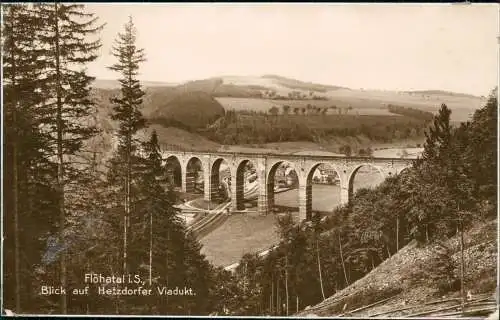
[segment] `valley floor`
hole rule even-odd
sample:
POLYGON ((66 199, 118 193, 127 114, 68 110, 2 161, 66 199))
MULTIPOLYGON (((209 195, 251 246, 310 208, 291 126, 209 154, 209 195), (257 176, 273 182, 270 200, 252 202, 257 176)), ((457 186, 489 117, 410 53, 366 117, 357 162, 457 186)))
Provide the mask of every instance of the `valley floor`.
POLYGON ((229 217, 227 221, 217 229, 200 240, 203 246, 201 253, 206 255, 208 260, 215 265, 220 266, 227 266, 233 263, 238 262, 245 253, 256 252, 267 249, 278 242, 278 236, 275 230, 275 215, 270 215, 263 216, 248 214, 235 214, 229 217))

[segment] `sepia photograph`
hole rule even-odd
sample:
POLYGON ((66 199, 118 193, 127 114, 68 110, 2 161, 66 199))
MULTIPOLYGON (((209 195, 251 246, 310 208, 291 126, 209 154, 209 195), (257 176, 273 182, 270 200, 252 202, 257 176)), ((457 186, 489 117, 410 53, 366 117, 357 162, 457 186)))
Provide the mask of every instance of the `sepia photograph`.
POLYGON ((1 315, 121 316, 399 318, 454 318, 499 319, 498 252, 498 104, 500 25, 500 7, 494 4, 284 3, 118 3, 16 2, 1 4, 2 70, 2 236, 1 315))

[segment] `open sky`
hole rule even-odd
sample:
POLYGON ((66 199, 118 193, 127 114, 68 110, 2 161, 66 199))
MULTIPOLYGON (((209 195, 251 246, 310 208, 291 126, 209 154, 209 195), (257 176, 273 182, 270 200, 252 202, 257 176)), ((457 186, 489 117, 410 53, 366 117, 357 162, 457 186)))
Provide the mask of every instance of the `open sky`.
POLYGON ((96 14, 106 25, 101 35, 103 46, 100 58, 89 67, 90 73, 100 79, 115 79, 117 75, 105 67, 115 62, 109 51, 114 40, 131 14, 137 29, 138 46, 145 49, 148 61, 142 64, 140 79, 147 81, 179 82, 225 75, 257 76, 267 74, 275 74, 307 81, 365 89, 406 90, 440 89, 486 96, 498 84, 499 7, 492 4, 458 5, 402 4, 296 4, 246 3, 234 4, 112 3, 87 4, 88 11, 96 14))

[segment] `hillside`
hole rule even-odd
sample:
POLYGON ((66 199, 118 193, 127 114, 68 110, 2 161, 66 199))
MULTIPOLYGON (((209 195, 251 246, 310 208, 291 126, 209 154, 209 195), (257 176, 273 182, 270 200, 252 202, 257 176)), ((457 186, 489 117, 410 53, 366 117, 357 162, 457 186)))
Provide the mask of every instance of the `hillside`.
POLYGON ((192 129, 199 128, 203 128, 212 123, 217 119, 224 115, 225 112, 223 107, 210 94, 200 91, 194 91, 183 94, 179 94, 153 112, 149 117, 157 123, 177 123, 181 126, 186 126, 192 129))
MULTIPOLYGON (((299 317, 313 314, 319 316, 347 316, 366 317, 380 315, 387 317, 398 317, 437 309, 458 304, 454 298, 459 298, 460 286, 455 285, 454 289, 444 295, 440 294, 435 282, 428 277, 436 268, 436 247, 430 246, 420 247, 413 241, 390 258, 386 260, 365 276, 349 286, 337 292, 322 302, 299 313, 299 317), (433 301, 449 299, 448 305, 426 304, 433 301), (382 303, 361 309, 361 307, 370 305, 379 301, 382 303)), ((492 297, 496 288, 497 258, 497 220, 478 223, 464 234, 466 289, 473 296, 492 297)), ((453 268, 452 272, 455 279, 460 279, 460 244, 458 236, 445 241, 445 245, 450 249, 453 268)))
POLYGON ((271 79, 275 82, 281 85, 290 89, 295 89, 311 91, 321 92, 325 92, 333 90, 344 89, 349 89, 344 87, 329 85, 320 84, 311 82, 306 82, 276 75, 263 75, 262 78, 271 79))
MULTIPOLYGON (((263 110, 262 105, 274 104, 279 105, 287 104, 293 107, 301 107, 311 103, 322 107, 327 106, 341 108, 354 107, 352 114, 366 114, 366 112, 380 112, 385 111, 388 104, 392 104, 415 108, 425 111, 436 112, 442 103, 446 103, 453 112, 452 121, 460 121, 467 120, 472 112, 484 104, 485 98, 471 95, 437 90, 405 91, 388 91, 345 88, 340 86, 320 84, 292 79, 275 75, 265 75, 263 76, 223 76, 191 81, 181 84, 176 84, 164 82, 143 82, 146 92, 145 101, 146 109, 156 110, 179 94, 200 91, 217 98, 240 98, 255 99, 244 103, 252 110, 263 110), (289 98, 291 93, 302 98, 301 99, 289 98), (320 98, 325 100, 312 100, 315 95, 320 98)), ((99 91, 106 90, 112 90, 118 88, 118 82, 113 80, 95 80, 94 85, 99 91)), ((231 104, 227 105, 222 103, 225 109, 232 108, 231 104)))
MULTIPOLYGON (((326 130, 349 124, 352 129, 358 123, 359 128, 369 126, 371 131, 377 131, 372 127, 372 119, 380 126, 406 122, 400 115, 388 111, 388 105, 405 106, 434 113, 441 103, 445 102, 452 111, 452 121, 466 120, 483 102, 482 98, 464 94, 435 90, 407 92, 376 91, 352 89, 301 81, 274 75, 264 76, 225 76, 187 82, 179 85, 161 82, 142 82, 145 89, 142 112, 146 119, 158 129, 164 128, 171 135, 169 144, 178 148, 211 150, 218 149, 232 139, 231 135, 246 135, 242 132, 234 132, 230 129, 215 140, 206 132, 194 132, 199 129, 205 130, 206 126, 229 111, 260 112, 269 113, 270 108, 277 107, 279 116, 288 113, 288 118, 278 121, 280 126, 291 121, 297 126, 304 126, 326 130), (328 100, 312 100, 316 93, 328 96, 328 100), (286 98, 277 100, 275 96, 269 96, 269 92, 286 98), (299 100, 293 95, 302 93, 299 100), (306 113, 308 117, 300 117, 306 113)), ((403 148, 410 146, 416 147, 423 142, 421 136, 412 134, 398 139, 398 134, 388 133, 393 136, 391 141, 377 140, 357 132, 348 133, 332 132, 321 134, 313 133, 314 137, 292 141, 285 136, 277 140, 254 136, 253 141, 248 139, 237 139, 238 145, 223 147, 227 150, 237 150, 242 149, 256 151, 291 152, 321 150, 337 153, 342 146, 349 145, 355 151, 369 147, 373 149, 391 147, 396 144, 403 148)), ((99 106, 98 111, 99 126, 105 131, 100 142, 94 142, 106 150, 112 142, 111 135, 115 128, 110 118, 111 109, 110 98, 119 94, 118 82, 113 80, 95 80, 93 93, 99 106)), ((260 126, 263 122, 256 118, 250 121, 260 126)), ((264 136, 269 134, 261 131, 264 136)))
MULTIPOLYGON (((354 152, 360 149, 370 147, 374 150, 392 147, 397 147, 401 149, 423 143, 422 139, 403 139, 398 142, 386 143, 377 143, 363 136, 355 137, 332 137, 314 142, 304 141, 244 144, 240 145, 224 145, 211 140, 185 126, 162 120, 155 117, 162 108, 158 106, 161 101, 168 104, 175 95, 172 88, 157 87, 153 88, 147 88, 142 111, 144 115, 150 122, 150 128, 158 131, 160 141, 166 148, 177 150, 220 150, 232 152, 263 152, 272 153, 323 152, 338 153, 340 148, 345 145, 350 145, 354 152)), ((119 94, 117 90, 94 89, 94 93, 97 98, 98 107, 97 118, 103 133, 90 142, 98 152, 102 152, 105 159, 109 155, 113 144, 113 134, 117 127, 115 121, 111 120, 112 107, 108 100, 114 95, 119 94)), ((211 104, 212 100, 207 95, 199 94, 203 99, 211 104)), ((181 103, 186 99, 179 99, 181 103)))
POLYGON ((186 150, 209 151, 216 151, 221 147, 218 143, 211 141, 201 136, 179 128, 173 127, 167 127, 157 124, 152 124, 139 135, 145 139, 154 129, 157 132, 160 146, 164 150, 186 150))

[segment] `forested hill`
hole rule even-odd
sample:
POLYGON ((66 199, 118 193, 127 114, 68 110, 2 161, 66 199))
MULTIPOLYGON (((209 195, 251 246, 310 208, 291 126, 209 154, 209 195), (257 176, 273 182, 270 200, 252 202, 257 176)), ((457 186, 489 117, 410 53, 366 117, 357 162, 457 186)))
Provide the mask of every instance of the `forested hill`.
MULTIPOLYGON (((146 109, 155 110, 162 106, 177 95, 193 92, 204 92, 214 97, 246 99, 246 111, 268 111, 269 107, 264 109, 258 105, 268 105, 269 100, 278 106, 285 104, 295 107, 297 102, 304 101, 303 106, 310 104, 317 104, 321 107, 334 105, 340 108, 351 106, 355 109, 377 108, 391 104, 413 108, 425 111, 436 112, 442 103, 446 103, 453 112, 452 121, 464 121, 485 102, 485 98, 466 94, 456 93, 439 90, 411 91, 388 91, 346 88, 341 86, 321 84, 297 80, 276 75, 265 75, 263 76, 223 76, 191 81, 180 84, 161 82, 143 82, 147 92, 145 104, 146 109)), ((110 80, 95 80, 94 87, 96 91, 118 89, 118 82, 110 80)), ((223 103, 224 108, 233 109, 233 103, 223 103)))
MULTIPOLYGON (((314 94, 305 100, 300 100, 291 93, 289 100, 277 100, 273 98, 244 98, 218 97, 217 80, 193 82, 177 87, 146 87, 141 111, 150 124, 166 128, 173 127, 185 130, 190 134, 201 135, 200 140, 208 139, 220 145, 234 145, 249 144, 260 145, 268 143, 297 142, 306 142, 315 143, 333 152, 350 149, 354 155, 368 148, 373 149, 372 144, 385 144, 392 143, 415 147, 422 143, 424 137, 423 133, 433 115, 430 108, 431 102, 425 107, 389 103, 382 106, 378 100, 363 99, 359 100, 334 98, 326 100, 314 100, 314 94)), ((120 93, 115 89, 97 89, 93 91, 99 106, 99 119, 105 128, 112 125, 110 99, 120 93)), ((230 85, 231 87, 242 89, 242 85, 230 85)), ((472 104, 467 111, 475 110, 472 104)), ((245 90, 257 90, 253 87, 248 89, 248 84, 245 90)), ((170 144, 185 145, 175 141, 170 144)), ((463 109, 457 109, 459 113, 464 114, 463 109)), ((187 147, 196 149, 196 144, 187 147)))

